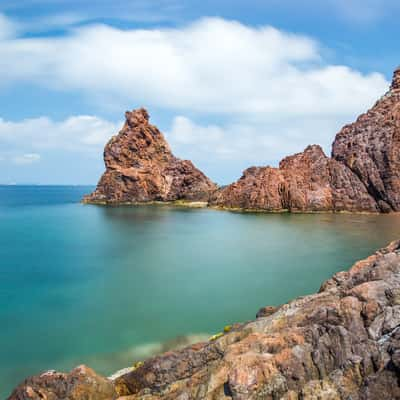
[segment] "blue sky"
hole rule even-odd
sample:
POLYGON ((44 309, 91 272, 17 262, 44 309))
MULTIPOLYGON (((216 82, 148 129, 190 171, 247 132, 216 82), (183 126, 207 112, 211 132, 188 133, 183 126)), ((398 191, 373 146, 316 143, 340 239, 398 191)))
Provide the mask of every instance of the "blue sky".
POLYGON ((117 132, 122 123, 125 110, 145 106, 149 111, 152 121, 164 132, 177 156, 191 159, 217 183, 227 183, 239 177, 243 169, 251 165, 276 165, 283 156, 300 151, 309 143, 320 143, 328 153, 335 133, 343 126, 369 107, 387 90, 393 70, 400 62, 397 43, 399 32, 397 17, 400 3, 393 0, 256 0, 240 1, 116 0, 112 1, 42 0, 1 0, 0 5, 0 183, 94 184, 103 171, 102 150, 108 138, 117 132))

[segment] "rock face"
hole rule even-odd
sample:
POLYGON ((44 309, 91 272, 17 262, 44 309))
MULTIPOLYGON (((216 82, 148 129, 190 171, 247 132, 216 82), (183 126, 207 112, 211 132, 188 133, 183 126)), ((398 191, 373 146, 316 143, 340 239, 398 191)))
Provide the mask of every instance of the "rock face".
POLYGON ((211 193, 216 190, 216 185, 211 181, 189 161, 176 158, 172 153, 162 133, 154 126, 149 123, 149 116, 146 110, 140 109, 126 113, 126 121, 121 131, 109 141, 104 150, 104 159, 106 171, 101 178, 95 191, 84 198, 84 202, 93 203, 130 203, 156 201, 169 201, 182 200, 207 202, 211 193))
MULTIPOLYGON (((400 399, 400 240, 357 263, 347 272, 340 272, 323 284, 319 293, 299 298, 279 307, 265 307, 261 309, 256 320, 228 328, 208 342, 191 346, 179 351, 167 353, 151 359, 115 376, 112 382, 120 400, 224 399, 307 400, 367 400, 400 399)), ((65 384, 67 378, 62 374, 52 373, 55 381, 49 384, 46 374, 29 379, 13 392, 9 400, 31 399, 103 399, 107 395, 113 398, 112 390, 98 378, 94 378, 92 385, 79 387, 91 394, 82 391, 77 398, 76 385, 65 384), (34 397, 25 393, 41 393, 41 397, 34 397), (93 391, 97 391, 97 397, 91 397, 93 391)))
POLYGON ((326 157, 319 146, 310 146, 303 152, 284 159, 280 164, 278 169, 267 167, 253 167, 246 170, 238 181, 216 192, 211 199, 211 204, 222 207, 274 211, 286 210, 291 211, 357 211, 380 212, 400 211, 400 68, 395 71, 390 91, 369 111, 358 118, 356 122, 345 127, 338 133, 333 144, 332 158, 326 157))
POLYGON ((337 136, 333 144, 332 156, 349 167, 359 178, 372 196, 376 199, 381 211, 400 211, 400 69, 396 69, 390 91, 377 102, 373 108, 359 117, 355 123, 345 126, 337 136))
POLYGON ((346 165, 326 156, 320 146, 314 145, 306 148, 304 152, 286 158, 280 162, 279 168, 263 167, 254 167, 247 169, 238 181, 214 193, 211 200, 211 204, 224 207, 246 209, 257 209, 271 211, 280 211, 285 210, 293 212, 310 211, 365 211, 374 212, 378 211, 376 202, 359 179, 346 165))

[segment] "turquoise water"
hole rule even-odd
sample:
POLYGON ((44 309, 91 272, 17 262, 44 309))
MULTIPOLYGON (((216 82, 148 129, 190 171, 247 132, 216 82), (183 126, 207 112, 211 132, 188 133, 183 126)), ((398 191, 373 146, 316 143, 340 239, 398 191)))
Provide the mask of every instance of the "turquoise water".
POLYGON ((293 297, 315 291, 326 278, 400 236, 400 215, 336 215, 328 214, 306 215, 233 213, 202 209, 187 209, 162 206, 110 208, 78 204, 81 196, 93 189, 89 187, 0 187, 0 398, 4 396, 26 376, 48 369, 68 369, 79 363, 87 362, 105 374, 122 367, 112 356, 138 345, 161 342, 182 334, 219 332, 225 324, 252 319, 261 306, 285 302, 293 297), (109 366, 95 361, 104 357, 110 360, 109 366))

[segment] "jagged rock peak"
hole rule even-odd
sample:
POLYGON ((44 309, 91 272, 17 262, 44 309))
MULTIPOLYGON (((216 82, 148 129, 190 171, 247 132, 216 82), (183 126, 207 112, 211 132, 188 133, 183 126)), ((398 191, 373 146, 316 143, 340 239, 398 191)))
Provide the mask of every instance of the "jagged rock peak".
POLYGON ((95 191, 82 200, 87 203, 115 204, 128 203, 140 203, 158 201, 171 201, 184 200, 192 202, 207 202, 211 193, 218 187, 189 161, 180 159, 174 156, 164 136, 157 127, 149 123, 149 114, 146 109, 141 108, 125 113, 126 121, 121 131, 106 144, 104 151, 104 159, 106 170, 99 182, 95 191))
POLYGON ((133 128, 134 127, 141 125, 147 125, 149 121, 150 117, 148 111, 144 108, 140 108, 135 110, 125 112, 125 116, 127 125, 133 128))
POLYGON ((391 88, 391 90, 400 90, 400 66, 394 71, 393 78, 391 88))

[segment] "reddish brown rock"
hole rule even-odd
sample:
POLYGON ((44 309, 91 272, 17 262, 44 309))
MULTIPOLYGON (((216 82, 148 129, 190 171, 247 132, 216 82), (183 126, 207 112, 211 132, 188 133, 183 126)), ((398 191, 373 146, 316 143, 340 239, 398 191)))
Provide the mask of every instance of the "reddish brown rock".
POLYGON ((400 211, 400 69, 397 69, 394 74, 393 81, 389 92, 384 96, 366 113, 360 116, 355 123, 345 126, 335 139, 333 146, 332 156, 337 160, 345 164, 357 175, 369 192, 376 200, 381 211, 400 211))
POLYGON ((93 203, 136 203, 154 201, 169 201, 182 200, 207 202, 211 193, 216 190, 216 185, 211 181, 189 161, 176 158, 172 153, 162 133, 154 126, 149 123, 149 116, 146 110, 141 109, 126 113, 126 121, 121 131, 109 141, 104 150, 104 158, 106 170, 99 182, 95 191, 90 195, 84 198, 84 202, 93 203))
POLYGON ((38 376, 34 377, 28 379, 15 389, 8 400, 75 400, 112 400, 118 398, 113 384, 108 379, 101 377, 88 367, 84 366, 80 366, 71 371, 69 374, 61 373, 54 371, 48 371, 38 376))
POLYGON ((214 193, 211 200, 211 205, 233 208, 266 210, 267 211, 281 211, 285 210, 293 212, 318 211, 365 211, 376 212, 378 209, 375 201, 355 174, 343 164, 326 156, 320 146, 314 145, 306 148, 304 152, 286 158, 280 162, 279 168, 263 167, 253 167, 246 170, 240 180, 214 193))
POLYGON ((360 116, 355 123, 346 126, 337 135, 333 144, 332 158, 327 158, 319 146, 309 146, 304 152, 288 157, 281 161, 278 169, 267 167, 253 167, 246 170, 240 180, 214 193, 211 200, 212 205, 221 207, 275 211, 322 211, 379 212, 400 211, 400 68, 395 71, 390 90, 366 113, 360 116))
POLYGON ((106 145, 104 155, 106 170, 93 194, 85 197, 84 202, 105 203, 137 203, 153 201, 170 201, 181 200, 209 202, 212 206, 253 210, 302 212, 319 211, 380 212, 400 211, 400 68, 395 72, 390 90, 372 109, 358 118, 356 122, 347 126, 337 135, 333 145, 332 158, 327 157, 318 145, 308 146, 305 151, 283 159, 278 168, 266 167, 252 167, 246 170, 238 181, 220 190, 189 161, 183 161, 175 158, 163 136, 155 126, 149 124, 147 112, 142 109, 126 113, 126 122, 121 132, 106 145))
POLYGON ((121 400, 225 399, 302 400, 367 400, 400 399, 400 241, 396 241, 366 259, 358 262, 348 272, 340 272, 324 283, 317 294, 301 297, 277 308, 265 307, 255 321, 236 325, 208 341, 150 359, 114 376, 111 389, 109 382, 96 376, 92 371, 74 372, 68 375, 53 373, 28 379, 14 391, 9 400, 36 399, 68 399, 75 400, 114 399, 114 388, 121 400))

